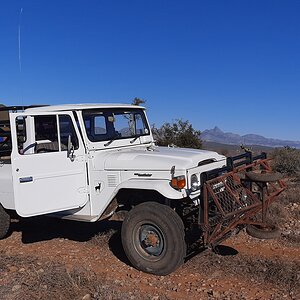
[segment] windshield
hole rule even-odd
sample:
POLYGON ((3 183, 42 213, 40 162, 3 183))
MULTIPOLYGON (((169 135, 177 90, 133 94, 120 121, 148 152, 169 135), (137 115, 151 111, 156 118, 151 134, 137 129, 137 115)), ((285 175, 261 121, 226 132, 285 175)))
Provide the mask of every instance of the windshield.
POLYGON ((150 131, 143 111, 142 109, 98 109, 94 110, 82 110, 83 118, 87 135, 90 141, 94 142, 105 141, 115 139, 134 138, 138 136, 149 135, 150 131))

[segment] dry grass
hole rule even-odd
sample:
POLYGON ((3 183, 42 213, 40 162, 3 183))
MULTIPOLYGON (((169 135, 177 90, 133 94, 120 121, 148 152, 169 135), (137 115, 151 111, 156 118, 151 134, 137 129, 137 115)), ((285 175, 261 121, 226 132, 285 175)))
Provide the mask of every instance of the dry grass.
POLYGON ((300 262, 295 262, 285 261, 278 259, 270 259, 252 256, 248 256, 239 254, 235 255, 225 255, 227 256, 218 255, 210 251, 209 251, 193 259, 188 263, 190 268, 195 268, 199 272, 205 273, 208 278, 212 276, 222 268, 222 273, 231 274, 237 277, 246 278, 254 284, 260 283, 272 285, 291 295, 296 295, 300 293, 300 288, 299 284, 300 276, 300 262))
POLYGON ((117 230, 115 229, 107 229, 109 230, 98 233, 92 237, 90 241, 89 241, 92 245, 97 246, 101 246, 110 244, 109 243, 109 241, 114 234, 116 234, 117 230))
POLYGON ((282 231, 282 242, 287 242, 294 245, 300 245, 300 238, 299 234, 300 230, 300 184, 292 181, 288 181, 288 187, 269 208, 268 221, 269 222, 279 227, 282 231))
MULTIPOLYGON (((139 291, 134 290, 130 291, 123 290, 115 282, 108 280, 101 274, 101 278, 94 273, 85 269, 84 267, 76 267, 71 270, 67 270, 65 266, 59 263, 54 263, 49 261, 43 262, 37 260, 31 257, 17 256, 11 256, 7 255, 2 251, 0 254, 0 270, 1 276, 7 280, 6 284, 0 285, 0 299, 6 300, 10 299, 17 300, 49 299, 54 300, 71 300, 82 299, 85 295, 89 294, 92 299, 146 299, 151 299, 150 295, 145 294, 141 297, 139 291)), ((158 299, 167 299, 163 296, 158 299)))

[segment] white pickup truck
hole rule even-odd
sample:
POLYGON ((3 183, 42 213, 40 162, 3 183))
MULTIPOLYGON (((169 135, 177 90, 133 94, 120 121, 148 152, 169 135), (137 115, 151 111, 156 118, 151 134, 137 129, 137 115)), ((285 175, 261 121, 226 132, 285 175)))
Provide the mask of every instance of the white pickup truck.
POLYGON ((138 106, 118 104, 78 104, 70 105, 31 107, 1 107, 0 121, 0 238, 4 238, 9 231, 11 213, 15 212, 22 217, 44 215, 81 221, 93 222, 109 218, 120 211, 125 214, 121 232, 122 245, 127 256, 133 266, 143 271, 160 275, 169 274, 183 263, 196 230, 196 240, 201 240, 204 246, 217 244, 222 237, 247 223, 244 216, 255 203, 262 200, 251 198, 245 191, 247 187, 238 181, 235 187, 240 190, 237 195, 239 206, 230 208, 238 212, 240 222, 231 227, 228 223, 228 217, 224 217, 228 231, 216 236, 216 224, 220 224, 219 216, 222 208, 217 205, 215 198, 226 193, 229 177, 218 180, 203 192, 206 181, 228 172, 228 162, 225 157, 214 152, 199 150, 159 147, 155 145, 144 108, 138 106))

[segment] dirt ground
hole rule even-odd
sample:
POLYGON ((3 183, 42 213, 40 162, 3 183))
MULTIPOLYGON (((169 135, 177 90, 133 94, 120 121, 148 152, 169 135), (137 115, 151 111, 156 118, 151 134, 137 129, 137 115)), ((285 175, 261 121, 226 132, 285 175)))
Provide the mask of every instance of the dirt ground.
POLYGON ((219 255, 208 250, 194 256, 175 272, 167 276, 155 276, 140 272, 131 267, 123 252, 119 235, 120 223, 115 221, 93 224, 59 220, 42 217, 14 221, 10 235, 5 239, 0 241, 0 299, 125 299, 148 299, 152 300, 167 299, 300 299, 300 249, 299 224, 300 206, 298 198, 288 199, 288 193, 280 197, 285 206, 284 210, 277 207, 273 211, 283 231, 282 237, 277 240, 259 240, 251 237, 243 232, 225 241, 219 248, 219 255))

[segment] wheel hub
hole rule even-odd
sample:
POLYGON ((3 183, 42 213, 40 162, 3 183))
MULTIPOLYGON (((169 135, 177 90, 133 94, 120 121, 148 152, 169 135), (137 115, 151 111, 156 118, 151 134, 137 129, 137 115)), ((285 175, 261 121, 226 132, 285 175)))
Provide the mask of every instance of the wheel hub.
POLYGON ((153 232, 148 232, 148 233, 144 241, 144 242, 146 246, 150 246, 154 247, 159 246, 160 240, 159 242, 159 237, 153 232))
POLYGON ((140 244, 141 246, 146 253, 151 255, 158 256, 162 253, 164 245, 164 243, 163 236, 160 230, 156 226, 150 225, 142 225, 140 231, 140 238, 139 236, 140 244))

